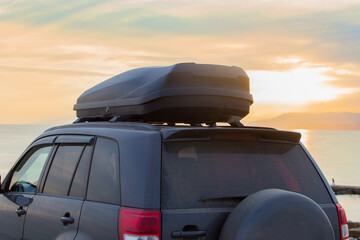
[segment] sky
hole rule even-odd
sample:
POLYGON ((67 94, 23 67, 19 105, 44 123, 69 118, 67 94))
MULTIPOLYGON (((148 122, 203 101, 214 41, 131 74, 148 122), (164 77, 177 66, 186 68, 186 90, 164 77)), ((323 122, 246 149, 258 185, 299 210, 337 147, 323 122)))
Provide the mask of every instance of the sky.
POLYGON ((73 107, 78 96, 87 89, 117 74, 134 68, 148 66, 164 66, 182 62, 210 63, 241 67, 248 73, 254 101, 248 119, 255 120, 273 117, 288 112, 323 113, 334 112, 360 112, 360 0, 292 0, 241 0, 235 1, 195 0, 123 0, 119 1, 97 0, 62 0, 46 1, 0 0, 0 124, 55 124, 71 122, 76 119, 73 107))

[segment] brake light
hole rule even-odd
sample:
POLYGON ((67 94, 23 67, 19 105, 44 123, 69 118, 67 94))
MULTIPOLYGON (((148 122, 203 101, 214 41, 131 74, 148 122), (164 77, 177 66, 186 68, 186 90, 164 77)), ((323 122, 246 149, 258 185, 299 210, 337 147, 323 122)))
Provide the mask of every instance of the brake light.
POLYGON ((160 211, 156 210, 148 210, 128 208, 121 208, 119 212, 119 221, 118 225, 119 233, 119 240, 160 240, 161 218, 160 211))
POLYGON ((257 137, 256 136, 248 135, 213 135, 212 138, 212 140, 225 141, 256 141, 257 139, 257 137))
POLYGON ((339 203, 336 203, 336 205, 338 213, 340 228, 340 230, 341 240, 348 240, 349 238, 349 228, 348 230, 347 220, 346 216, 345 211, 339 203))

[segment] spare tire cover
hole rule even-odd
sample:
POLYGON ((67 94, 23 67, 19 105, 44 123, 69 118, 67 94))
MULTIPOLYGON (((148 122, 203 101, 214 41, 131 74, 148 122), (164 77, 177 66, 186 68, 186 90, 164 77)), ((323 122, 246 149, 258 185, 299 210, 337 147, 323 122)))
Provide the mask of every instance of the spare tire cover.
POLYGON ((301 194, 277 189, 266 189, 253 194, 244 199, 229 215, 224 224, 220 234, 220 240, 281 240, 285 239, 298 240, 334 240, 334 233, 330 222, 326 215, 319 205, 309 198, 301 194))

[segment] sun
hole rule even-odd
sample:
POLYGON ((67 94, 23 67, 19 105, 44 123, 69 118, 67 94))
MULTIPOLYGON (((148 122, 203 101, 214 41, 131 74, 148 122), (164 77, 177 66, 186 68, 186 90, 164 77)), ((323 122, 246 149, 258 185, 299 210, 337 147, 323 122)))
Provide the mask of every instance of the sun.
POLYGON ((326 101, 335 99, 344 94, 352 93, 354 89, 338 88, 330 85, 329 81, 337 80, 325 74, 333 69, 322 67, 317 67, 313 68, 307 67, 301 67, 287 71, 247 71, 250 78, 251 88, 255 102, 260 103, 292 104, 299 105, 317 101, 326 101))

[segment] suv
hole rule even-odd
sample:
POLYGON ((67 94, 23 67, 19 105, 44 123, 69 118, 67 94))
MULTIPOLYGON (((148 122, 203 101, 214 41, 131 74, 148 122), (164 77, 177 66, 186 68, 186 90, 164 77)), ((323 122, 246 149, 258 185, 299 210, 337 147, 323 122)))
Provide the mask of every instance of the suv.
POLYGON ((74 108, 79 119, 72 124, 51 128, 35 139, 9 172, 1 185, 0 204, 0 239, 108 239, 133 240, 199 239, 246 240, 297 239, 342 240, 349 239, 345 213, 317 165, 301 143, 299 133, 256 127, 245 127, 238 121, 248 113, 252 100, 249 90, 248 78, 242 68, 189 63, 185 63, 167 67, 142 68, 120 74, 90 89, 80 96, 74 108))

